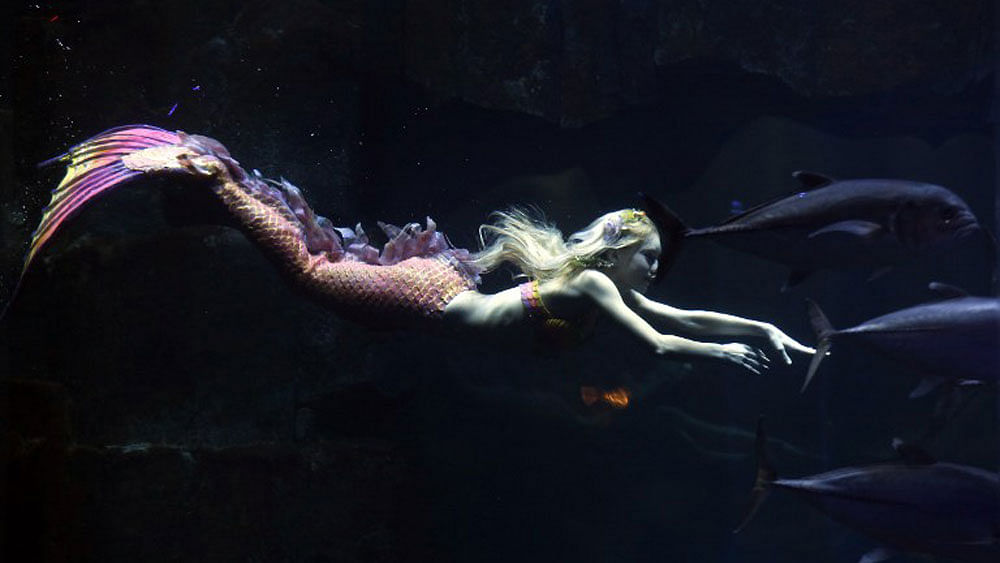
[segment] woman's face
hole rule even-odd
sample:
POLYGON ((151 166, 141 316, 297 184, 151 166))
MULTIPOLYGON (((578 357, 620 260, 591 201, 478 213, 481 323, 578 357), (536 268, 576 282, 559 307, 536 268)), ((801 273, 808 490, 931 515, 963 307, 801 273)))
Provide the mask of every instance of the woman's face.
POLYGON ((609 277, 622 289, 634 289, 641 293, 645 293, 656 274, 659 266, 659 258, 662 250, 659 236, 655 232, 640 243, 617 250, 613 255, 614 265, 608 273, 609 277))

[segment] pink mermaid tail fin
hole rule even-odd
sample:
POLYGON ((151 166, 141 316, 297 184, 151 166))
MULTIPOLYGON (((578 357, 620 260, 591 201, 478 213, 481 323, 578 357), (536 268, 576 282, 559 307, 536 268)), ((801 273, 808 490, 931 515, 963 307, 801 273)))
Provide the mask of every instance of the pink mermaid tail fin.
POLYGON ((453 247, 428 217, 426 230, 414 222, 401 228, 380 224, 390 240, 380 252, 360 229, 338 228, 311 210, 300 191, 289 182, 264 179, 259 173, 248 174, 218 141, 204 136, 167 131, 147 125, 132 125, 108 130, 70 149, 67 153, 41 164, 67 163, 67 174, 56 189, 31 242, 15 292, 15 296, 32 262, 65 221, 96 196, 143 174, 180 174, 205 179, 216 196, 240 224, 244 233, 315 297, 337 309, 363 321, 396 324, 407 319, 440 316, 452 297, 477 285, 480 271, 467 250, 453 247))
POLYGON ((66 221, 82 208, 84 204, 100 194, 120 185, 135 177, 148 172, 189 172, 176 157, 191 150, 178 145, 183 140, 179 135, 153 126, 139 124, 116 127, 103 132, 69 149, 66 153, 40 163, 39 168, 58 162, 67 164, 67 173, 52 194, 49 204, 44 208, 40 224, 33 234, 25 260, 17 282, 0 315, 0 320, 5 316, 18 293, 26 273, 39 252, 66 221), (152 154, 144 155, 136 166, 126 166, 126 159, 135 157, 143 152, 152 154), (148 151, 162 146, 162 151, 148 151))
POLYGON ((21 274, 22 278, 40 250, 67 219, 74 215, 87 201, 145 172, 125 166, 123 158, 143 150, 155 147, 177 145, 182 139, 175 133, 147 125, 128 125, 107 130, 73 147, 64 154, 41 163, 39 167, 58 162, 68 163, 66 175, 52 194, 51 202, 44 208, 41 223, 33 235, 21 274))

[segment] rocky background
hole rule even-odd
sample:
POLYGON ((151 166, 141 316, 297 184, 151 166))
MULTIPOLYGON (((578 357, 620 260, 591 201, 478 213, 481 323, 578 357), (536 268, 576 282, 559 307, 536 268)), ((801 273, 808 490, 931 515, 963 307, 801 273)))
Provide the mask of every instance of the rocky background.
MULTIPOLYGON (((575 353, 552 356, 482 344, 462 347, 435 335, 370 332, 339 320, 295 293, 204 195, 186 186, 148 181, 104 197, 81 213, 45 250, 0 326, 1 550, 8 561, 847 561, 870 549, 872 543, 789 498, 774 495, 744 534, 732 536, 754 475, 751 429, 759 413, 768 416, 781 474, 796 475, 888 458, 891 438, 920 436, 935 400, 905 400, 917 378, 861 350, 830 359, 808 393, 799 395, 804 357, 759 379, 716 364, 657 361, 637 344, 608 329, 575 353), (583 404, 580 387, 630 389, 629 408, 583 404)), ((605 210, 632 205, 639 189, 655 194, 696 226, 795 188, 791 170, 815 170, 841 177, 897 177, 940 183, 961 194, 987 225, 994 226, 997 178, 996 6, 988 1, 520 1, 495 3, 427 0, 242 2, 25 2, 2 8, 0 68, 0 287, 4 304, 12 294, 28 239, 62 171, 34 166, 104 128, 138 121, 217 137, 247 167, 297 183, 315 209, 340 225, 434 218, 457 245, 475 247, 475 228, 493 210, 514 203, 536 204, 569 232, 605 210)), ((704 242, 691 245, 654 297, 682 307, 722 310, 775 322, 801 340, 812 340, 801 299, 822 302, 835 325, 844 326, 927 299, 926 282, 939 280, 990 293, 981 251, 930 257, 868 283, 860 273, 825 273, 782 295, 783 269, 704 242)), ((997 466, 996 394, 986 390, 928 448, 942 458, 987 467, 997 466)), ((507 272, 487 279, 487 291, 511 283, 507 272)))

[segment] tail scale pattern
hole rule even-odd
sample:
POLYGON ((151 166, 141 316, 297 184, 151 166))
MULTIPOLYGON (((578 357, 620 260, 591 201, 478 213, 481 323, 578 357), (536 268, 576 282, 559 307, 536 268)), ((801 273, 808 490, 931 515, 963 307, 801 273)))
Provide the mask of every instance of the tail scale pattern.
POLYGON ((169 132, 146 124, 113 128, 75 146, 66 153, 41 164, 67 163, 67 172, 44 211, 40 226, 33 235, 20 280, 40 251, 64 223, 94 197, 139 176, 172 173, 208 179, 212 190, 240 223, 245 233, 315 298, 355 320, 375 326, 403 326, 416 319, 439 316, 453 296, 477 286, 480 271, 470 260, 468 250, 452 247, 428 217, 426 230, 414 222, 401 228, 379 223, 390 239, 381 251, 370 245, 360 225, 355 229, 333 227, 330 221, 313 213, 297 188, 283 179, 279 182, 262 178, 259 173, 247 174, 220 143, 208 137, 169 132))

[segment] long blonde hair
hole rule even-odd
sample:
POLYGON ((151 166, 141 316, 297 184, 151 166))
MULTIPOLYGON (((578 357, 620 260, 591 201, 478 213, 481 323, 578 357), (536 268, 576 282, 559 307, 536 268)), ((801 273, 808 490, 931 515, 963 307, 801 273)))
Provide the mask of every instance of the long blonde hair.
POLYGON ((505 262, 515 265, 526 277, 543 281, 569 278, 588 268, 604 268, 612 265, 608 255, 613 250, 627 247, 641 242, 658 231, 644 212, 633 209, 613 211, 600 216, 583 229, 572 234, 564 240, 562 232, 536 210, 515 207, 504 211, 493 212, 494 222, 480 226, 479 233, 482 250, 473 256, 474 263, 486 272, 494 270, 505 262))

